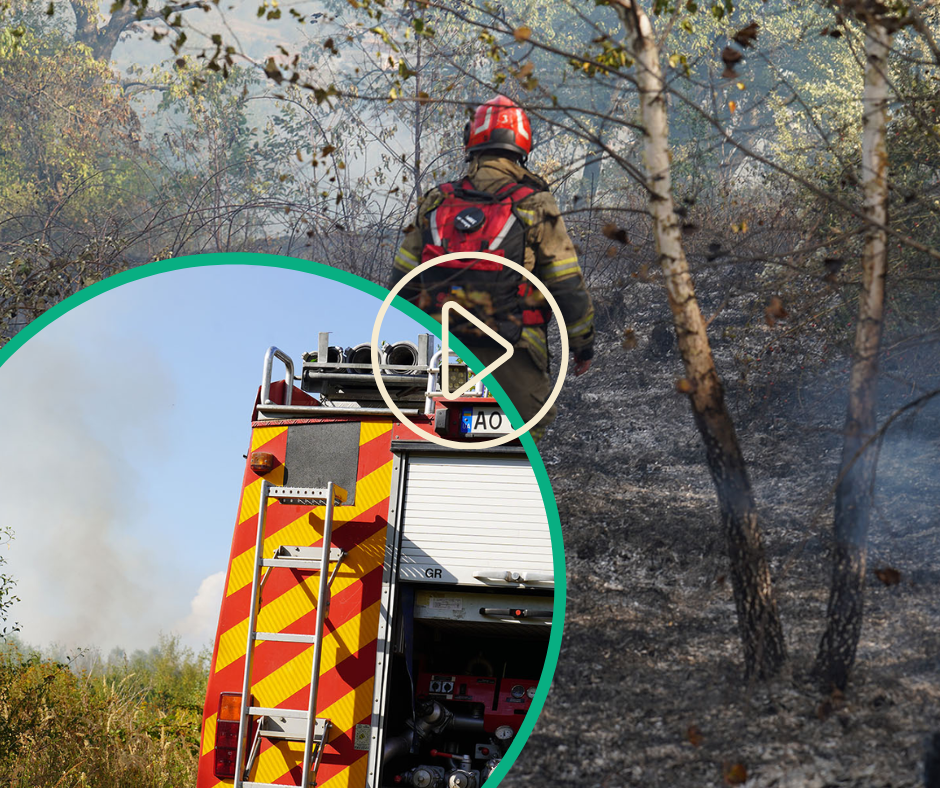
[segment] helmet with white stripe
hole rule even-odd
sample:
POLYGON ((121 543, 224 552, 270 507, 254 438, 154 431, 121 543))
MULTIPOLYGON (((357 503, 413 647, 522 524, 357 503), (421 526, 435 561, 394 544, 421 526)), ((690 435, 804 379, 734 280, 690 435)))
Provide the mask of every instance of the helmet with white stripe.
POLYGON ((525 112, 509 98, 499 95, 476 108, 472 121, 467 122, 464 132, 464 143, 468 158, 481 152, 491 150, 506 150, 518 153, 524 158, 528 156, 532 147, 530 122, 525 112))

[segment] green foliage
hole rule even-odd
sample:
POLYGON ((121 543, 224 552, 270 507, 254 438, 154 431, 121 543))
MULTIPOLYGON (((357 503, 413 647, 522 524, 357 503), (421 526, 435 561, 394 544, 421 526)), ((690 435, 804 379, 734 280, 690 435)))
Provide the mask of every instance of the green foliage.
MULTIPOLYGON (((2 570, 6 563, 6 558, 0 554, 0 644, 9 635, 18 631, 18 625, 8 622, 11 609, 18 599, 12 591, 16 584, 13 579, 2 570)), ((2 526, 0 530, 0 548, 6 545, 13 537, 12 530, 7 526, 2 526)))
POLYGON ((72 43, 55 30, 41 37, 28 30, 0 29, 0 153, 0 224, 3 238, 20 237, 43 227, 53 211, 59 223, 91 214, 106 207, 120 207, 122 195, 132 192, 136 169, 133 162, 137 118, 119 90, 112 84, 109 66, 94 59, 83 45, 72 43))
POLYGON ((193 69, 188 60, 181 59, 173 69, 155 71, 148 79, 162 88, 162 98, 155 112, 165 130, 162 147, 154 150, 154 159, 168 152, 170 157, 163 169, 157 191, 158 199, 169 201, 175 205, 188 203, 195 216, 189 218, 206 228, 205 215, 217 216, 233 203, 232 194, 247 202, 268 191, 271 174, 267 166, 271 161, 256 155, 258 138, 248 116, 248 106, 257 93, 258 78, 245 68, 236 68, 226 77, 220 74, 211 74, 196 92, 192 90, 193 69))
MULTIPOLYGON (((5 259, 0 259, 0 346, 4 345, 20 329, 60 301, 107 276, 127 268, 120 258, 124 247, 114 238, 106 236, 95 240, 82 248, 72 250, 67 254, 56 252, 48 245, 38 241, 13 243, 6 247, 5 259)), ((4 613, 3 590, 0 585, 0 620, 4 613)))
POLYGON ((62 31, 52 28, 39 35, 32 27, 0 28, 0 191, 0 345, 46 309, 89 284, 125 267, 124 254, 133 217, 139 217, 153 194, 139 140, 138 120, 107 64, 95 59, 86 46, 71 41, 62 31))
POLYGON ((195 656, 174 638, 162 637, 157 647, 125 659, 119 654, 91 670, 78 670, 76 658, 71 665, 8 644, 0 653, 0 784, 14 788, 42 786, 113 788, 175 788, 194 784, 208 663, 207 655, 195 656))

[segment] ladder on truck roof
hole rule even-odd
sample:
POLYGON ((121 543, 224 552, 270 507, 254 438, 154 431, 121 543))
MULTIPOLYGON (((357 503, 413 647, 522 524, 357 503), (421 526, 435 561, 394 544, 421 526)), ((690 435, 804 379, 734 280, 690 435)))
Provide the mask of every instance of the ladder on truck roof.
POLYGON ((316 786, 316 776, 331 727, 331 721, 315 717, 325 619, 329 609, 330 587, 346 553, 331 544, 334 505, 346 501, 347 492, 330 481, 325 488, 275 487, 264 479, 261 485, 254 567, 251 595, 238 740, 236 754, 234 788, 284 788, 281 784, 250 781, 249 776, 260 749, 261 739, 304 742, 301 788, 316 786), (309 644, 313 646, 309 700, 307 709, 270 708, 252 705, 251 676, 254 644, 259 641, 271 641, 309 644), (256 631, 264 583, 271 571, 280 568, 320 572, 314 634, 308 635, 256 631), (288 504, 325 505, 322 548, 280 545, 268 559, 263 554, 266 511, 269 498, 288 504), (246 761, 247 734, 257 719, 255 734, 246 761), (336 564, 329 574, 330 564, 336 564))

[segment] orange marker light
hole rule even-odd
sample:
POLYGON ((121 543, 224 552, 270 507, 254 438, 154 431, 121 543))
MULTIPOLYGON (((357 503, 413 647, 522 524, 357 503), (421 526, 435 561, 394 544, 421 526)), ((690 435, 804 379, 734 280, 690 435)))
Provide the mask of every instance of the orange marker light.
POLYGON ((240 721, 241 701, 242 698, 240 693, 221 693, 220 697, 218 718, 220 720, 240 721))
POLYGON ((249 464, 253 472, 260 476, 270 473, 278 463, 277 459, 273 454, 266 452, 256 451, 251 453, 249 460, 249 464))

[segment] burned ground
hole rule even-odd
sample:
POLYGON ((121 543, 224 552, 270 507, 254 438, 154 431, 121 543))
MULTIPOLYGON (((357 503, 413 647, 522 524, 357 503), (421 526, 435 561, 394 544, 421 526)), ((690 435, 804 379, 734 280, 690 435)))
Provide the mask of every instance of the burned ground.
MULTIPOLYGON (((683 371, 678 356, 652 329, 669 318, 655 284, 636 283, 628 297, 601 298, 597 360, 589 375, 566 383, 558 420, 541 447, 559 505, 567 561, 568 599, 564 638, 553 686, 539 722, 503 786, 702 787, 744 783, 751 788, 791 788, 923 786, 924 741, 940 724, 940 401, 898 420, 883 442, 878 472, 877 503, 871 530, 865 623, 854 678, 845 697, 824 697, 807 677, 823 627, 828 594, 832 488, 839 464, 847 360, 837 349, 815 364, 786 344, 772 363, 752 365, 744 376, 740 341, 725 342, 736 324, 749 324, 754 347, 773 348, 780 331, 753 319, 755 307, 745 295, 730 304, 711 327, 715 353, 750 470, 791 658, 786 674, 768 684, 747 684, 742 678, 742 659, 715 497, 687 401, 674 388, 683 371), (896 568, 901 582, 886 586, 872 569, 896 568), (638 342, 623 342, 623 328, 633 326, 638 342)), ((937 347, 926 345, 896 353, 886 362, 880 390, 882 418, 923 390, 938 387, 937 347)), ((803 333, 801 347, 825 341, 803 333)))

